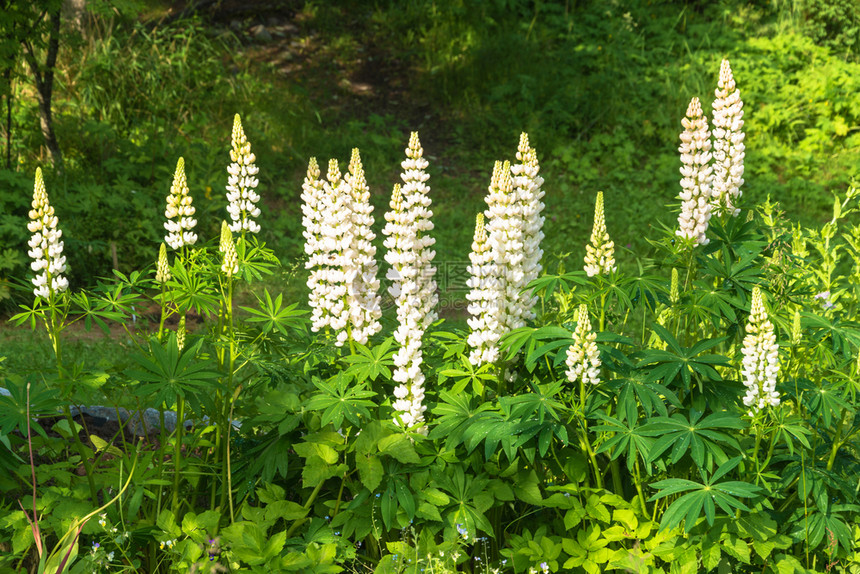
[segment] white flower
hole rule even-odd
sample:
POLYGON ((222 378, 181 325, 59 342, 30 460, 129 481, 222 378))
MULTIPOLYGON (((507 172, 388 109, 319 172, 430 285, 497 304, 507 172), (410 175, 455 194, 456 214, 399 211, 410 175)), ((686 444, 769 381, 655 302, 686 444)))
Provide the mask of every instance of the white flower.
POLYGON ((166 248, 165 243, 160 243, 156 272, 156 282, 162 284, 171 279, 171 277, 166 248))
POLYGON ((309 279, 312 331, 330 328, 335 332, 337 346, 341 346, 350 339, 366 345, 368 338, 380 330, 381 311, 374 246, 372 242, 375 237, 371 230, 373 219, 368 190, 358 152, 354 150, 349 173, 343 178, 336 160, 330 159, 326 181, 319 180, 320 172, 315 159, 311 160, 303 188, 303 220, 306 252, 309 257, 305 267, 311 271, 309 279))
POLYGON ((238 257, 232 235, 231 230, 226 221, 222 222, 219 246, 219 250, 223 255, 221 270, 228 278, 232 278, 234 274, 238 273, 239 268, 238 263, 238 257))
POLYGON ((196 243, 197 235, 191 231, 196 225, 197 221, 192 217, 195 213, 188 187, 184 169, 185 165, 184 159, 180 157, 177 164, 170 193, 167 197, 167 207, 165 213, 167 220, 164 224, 165 229, 169 232, 164 241, 173 249, 177 250, 187 245, 192 245, 196 243))
POLYGON ((585 384, 598 384, 601 364, 599 353, 596 343, 596 334, 592 330, 586 304, 581 304, 577 316, 577 325, 573 334, 574 344, 568 348, 566 363, 569 369, 566 373, 568 380, 572 383, 581 382, 585 384))
POLYGON ((743 356, 742 369, 743 381, 748 390, 743 401, 753 414, 768 405, 777 406, 780 401, 779 395, 776 391, 776 382, 779 369, 778 347, 772 324, 769 320, 764 305, 760 289, 757 285, 753 290, 751 309, 742 351, 743 356))
POLYGON ((256 205, 261 197, 254 190, 259 182, 256 176, 259 170, 254 163, 256 158, 251 151, 251 145, 244 132, 239 114, 235 114, 232 134, 232 147, 230 154, 232 162, 228 168, 227 199, 229 203, 227 210, 233 222, 230 226, 230 230, 235 233, 248 231, 254 233, 260 232, 260 226, 252 219, 260 216, 260 210, 256 205))
POLYGON ((617 270, 614 258, 614 244, 610 239, 605 225, 603 192, 599 191, 597 195, 595 207, 594 223, 590 243, 586 248, 585 264, 584 269, 589 277, 601 274, 606 275, 617 270))
MULTIPOLYGON (((384 245, 387 250, 385 258, 391 267, 387 276, 393 281, 389 291, 397 305, 398 327, 393 336, 400 346, 393 358, 396 367, 393 377, 394 381, 401 383, 393 392, 397 400, 393 405, 401 422, 407 426, 423 423, 426 408, 423 404, 425 377, 421 370, 422 361, 421 340, 426 329, 436 318, 435 306, 438 300, 434 276, 436 269, 431 264, 436 252, 429 248, 436 242, 428 233, 433 230, 428 192, 426 168, 428 164, 416 133, 412 132, 406 153, 407 157, 401 164, 404 171, 401 175, 405 185, 395 185, 383 233, 387 236, 384 245)), ((423 426, 418 431, 427 432, 423 426)))
POLYGON ((675 234, 700 246, 708 244, 709 240, 705 235, 711 215, 711 194, 710 185, 713 178, 711 165, 711 145, 707 119, 704 115, 698 98, 693 97, 682 122, 685 129, 680 135, 681 143, 679 150, 683 165, 680 170, 682 175, 680 199, 682 200, 682 209, 678 219, 680 228, 675 234))
POLYGON ((521 211, 523 252, 522 267, 523 277, 519 286, 518 303, 513 308, 523 320, 529 320, 535 317, 533 310, 538 298, 524 289, 528 284, 538 278, 542 270, 541 261, 543 253, 540 244, 544 236, 542 229, 545 219, 541 214, 545 206, 541 200, 545 194, 541 187, 544 181, 539 174, 539 165, 536 152, 529 144, 528 134, 522 132, 516 157, 520 163, 511 166, 514 188, 521 211))
POLYGON ((29 249, 28 254, 33 260, 30 268, 38 274, 31 280, 35 287, 34 292, 35 297, 49 298, 68 289, 68 280, 62 275, 67 269, 66 258, 63 254, 64 243, 61 239, 63 231, 57 228, 58 220, 48 198, 41 169, 37 167, 35 177, 34 193, 29 216, 28 230, 33 234, 28 243, 29 249))
POLYGON ((372 228, 374 223, 373 208, 369 200, 370 194, 360 157, 359 151, 356 147, 352 152, 348 173, 344 176, 350 195, 348 203, 351 213, 350 244, 346 249, 343 268, 348 281, 347 286, 348 303, 350 310, 350 334, 353 340, 362 344, 367 344, 368 338, 381 330, 379 319, 381 315, 381 298, 379 294, 378 266, 375 257, 377 248, 371 243, 375 238, 372 228))
POLYGON ((743 104, 728 60, 722 60, 718 85, 715 91, 716 98, 713 103, 714 169, 712 188, 712 202, 717 215, 730 214, 736 217, 741 210, 735 206, 742 193, 740 188, 743 183, 745 149, 743 127, 743 104))
POLYGON ((501 283, 497 274, 492 251, 485 228, 483 214, 477 214, 476 226, 468 270, 471 276, 467 283, 470 290, 466 297, 470 302, 467 309, 471 317, 467 320, 471 331, 467 341, 471 349, 469 359, 472 364, 478 366, 488 363, 495 363, 498 358, 498 343, 500 336, 500 315, 503 308, 503 298, 499 288, 501 283))

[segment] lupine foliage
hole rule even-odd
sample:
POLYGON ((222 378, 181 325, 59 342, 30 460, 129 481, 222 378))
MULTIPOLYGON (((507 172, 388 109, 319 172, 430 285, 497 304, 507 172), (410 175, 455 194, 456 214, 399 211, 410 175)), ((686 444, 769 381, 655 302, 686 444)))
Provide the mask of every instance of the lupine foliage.
MULTIPOLYGON (((279 262, 250 226, 233 235, 224 210, 218 236, 197 236, 184 164, 180 158, 165 211, 171 254, 162 243, 149 268, 113 277, 88 291, 60 288, 63 214, 50 208, 41 172, 37 171, 30 232, 55 234, 32 247, 35 299, 12 320, 48 330, 56 363, 32 375, 0 370, 0 458, 2 567, 47 572, 124 571, 373 572, 598 572, 615 569, 643 572, 855 572, 860 564, 860 505, 856 504, 860 325, 855 320, 860 294, 860 231, 856 187, 834 199, 832 220, 817 229, 793 225, 773 201, 753 206, 739 193, 717 189, 711 195, 723 209, 709 219, 705 241, 680 241, 671 227, 648 239, 655 255, 620 266, 609 235, 616 206, 597 192, 593 235, 569 239, 589 246, 582 271, 540 270, 542 181, 528 136, 521 137, 516 159, 495 163, 485 214, 478 214, 471 259, 470 334, 435 320, 430 200, 422 148, 413 133, 384 232, 396 311, 382 317, 369 187, 357 149, 345 175, 331 159, 325 181, 315 160, 309 164, 303 197, 311 298, 291 305, 259 284, 279 262), (121 325, 134 346, 129 357, 106 357, 97 370, 85 369, 63 346, 65 329, 75 322, 121 325), (155 408, 160 421, 139 440, 119 432, 110 441, 78 423, 72 406, 101 403, 134 412, 155 408), (155 307, 158 329, 137 328, 138 309, 155 307), (251 286, 256 302, 235 305, 234 290, 251 286), (167 427, 165 410, 188 423, 167 427)), ((233 165, 255 166, 247 141, 234 133, 233 165)), ((727 172, 738 187, 744 153, 729 145, 727 172)), ((242 186, 231 166, 225 189, 234 196, 242 186)), ((684 210, 691 187, 682 181, 674 192, 684 210)), ((687 178, 690 149, 682 145, 678 166, 687 178)), ((240 212, 255 217, 250 191, 240 212)))

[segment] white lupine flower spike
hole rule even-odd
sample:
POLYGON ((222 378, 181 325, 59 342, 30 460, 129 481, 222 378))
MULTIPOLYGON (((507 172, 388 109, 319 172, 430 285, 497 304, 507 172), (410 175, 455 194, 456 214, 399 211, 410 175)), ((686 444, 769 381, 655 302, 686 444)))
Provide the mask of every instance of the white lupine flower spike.
POLYGON ((329 326, 331 319, 330 309, 327 305, 328 293, 332 288, 331 275, 335 272, 330 260, 335 247, 334 241, 329 235, 330 228, 326 226, 333 216, 328 210, 329 200, 325 183, 320 178, 321 174, 316 158, 310 158, 307 175, 302 186, 303 192, 301 196, 303 203, 302 207, 305 244, 305 252, 308 257, 304 267, 311 271, 307 284, 310 290, 309 297, 309 304, 312 310, 312 331, 317 332, 329 326))
MULTIPOLYGON (((431 263, 435 253, 431 248, 436 241, 427 234, 433 230, 428 192, 426 168, 428 163, 423 154, 417 133, 413 132, 406 152, 407 158, 401 164, 404 171, 401 175, 405 185, 395 185, 383 232, 387 237, 384 244, 387 250, 385 258, 391 267, 387 276, 393 281, 388 291, 396 301, 398 324, 394 337, 400 346, 393 358, 396 368, 392 380, 401 384, 394 389, 395 400, 392 407, 398 412, 395 422, 408 428, 423 424, 426 407, 423 403, 425 378, 420 366, 423 361, 421 342, 424 332, 437 317, 435 309, 438 298, 436 293, 435 270, 431 263)), ((427 428, 421 425, 418 432, 426 432, 427 428)))
POLYGON ((228 169, 227 199, 229 203, 227 210, 231 218, 230 230, 235 233, 251 232, 257 234, 260 230, 260 226, 254 219, 260 216, 260 210, 256 205, 261 197, 254 191, 259 182, 256 176, 260 170, 255 164, 255 156, 251 151, 251 145, 244 132, 239 114, 234 116, 234 124, 232 132, 232 148, 230 152, 231 163, 228 169))
POLYGON ((348 172, 344 177, 350 193, 351 228, 350 229, 351 243, 347 251, 344 266, 347 280, 351 334, 351 339, 366 346, 369 337, 381 331, 381 298, 379 294, 378 266, 375 258, 376 248, 372 243, 376 236, 371 230, 374 223, 373 208, 369 201, 370 195, 358 149, 353 150, 348 172))
POLYGON ((198 236, 192 231, 198 221, 192 217, 195 213, 195 209, 192 204, 192 198, 189 194, 185 172, 185 164, 184 159, 180 157, 177 164, 172 185, 167 200, 167 207, 165 213, 167 221, 163 224, 168 233, 164 240, 173 250, 178 250, 185 246, 195 245, 198 236))
POLYGON ((699 99, 694 97, 689 104, 685 118, 681 121, 684 129, 680 136, 681 142, 679 149, 683 165, 680 170, 682 175, 680 199, 682 200, 682 209, 678 219, 679 225, 676 235, 689 241, 694 245, 705 245, 709 243, 706 233, 711 215, 711 182, 713 178, 710 162, 711 158, 711 143, 707 119, 703 113, 699 99))
POLYGON ((28 230, 33 234, 28 243, 28 254, 33 260, 30 268, 38 274, 32 280, 35 296, 47 299, 68 289, 68 279, 62 275, 66 270, 66 258, 63 254, 64 243, 61 239, 63 231, 58 228, 58 219, 48 198, 41 169, 37 167, 35 175, 34 193, 29 216, 28 230))
POLYGON ((492 251, 486 231, 483 214, 477 214, 476 225, 470 258, 471 264, 468 268, 470 275, 467 285, 471 290, 466 296, 469 303, 467 310, 471 316, 467 319, 470 331, 467 341, 471 349, 469 359, 472 364, 478 366, 488 363, 494 363, 498 359, 499 319, 502 298, 499 287, 500 282, 496 272, 492 251))
POLYGON ((614 257, 614 242, 610 240, 605 223, 603 192, 597 192, 593 230, 590 241, 586 248, 586 252, 584 270, 589 277, 597 275, 607 275, 617 270, 614 257))
POLYGON ((545 219, 541 214, 545 206, 541 200, 546 193, 542 190, 543 179, 539 174, 540 169, 536 151, 530 146, 528 135, 522 132, 516 156, 519 163, 511 166, 514 187, 520 207, 523 227, 522 232, 523 253, 522 268, 523 274, 516 309, 523 321, 534 319, 535 315, 533 310, 538 298, 524 289, 531 282, 538 278, 542 270, 541 260, 543 253, 540 245, 544 235, 542 230, 545 219))
POLYGON ((592 330, 586 304, 581 304, 578 310, 577 317, 577 325, 573 334, 574 344, 568 348, 566 363, 568 369, 566 373, 568 380, 572 383, 580 382, 586 385, 599 383, 601 363, 598 348, 596 344, 596 333, 592 330))
POLYGON ((763 301, 761 290, 757 285, 753 290, 751 308, 742 350, 743 357, 742 368, 743 383, 748 389, 743 401, 750 409, 749 413, 751 417, 766 406, 777 406, 781 402, 776 387, 777 376, 780 370, 777 344, 773 326, 768 317, 763 301))
POLYGON ((741 187, 743 183, 745 149, 743 127, 743 103, 728 60, 723 60, 721 64, 718 87, 715 91, 716 98, 713 103, 714 171, 712 187, 712 202, 718 216, 728 215, 737 216, 741 210, 736 205, 742 194, 741 187))

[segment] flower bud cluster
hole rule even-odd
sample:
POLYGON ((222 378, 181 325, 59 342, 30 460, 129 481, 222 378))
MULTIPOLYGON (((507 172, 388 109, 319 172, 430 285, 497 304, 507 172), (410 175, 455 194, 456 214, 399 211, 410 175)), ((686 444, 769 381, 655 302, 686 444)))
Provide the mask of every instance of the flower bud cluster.
POLYGON ((223 255, 221 270, 228 278, 232 278, 239 271, 238 260, 238 256, 230 227, 226 221, 222 221, 219 245, 219 250, 223 255))
POLYGON ((41 169, 37 168, 35 176, 34 193, 29 216, 28 230, 33 234, 28 243, 29 249, 28 254, 33 261, 30 268, 38 274, 31 280, 35 287, 34 296, 47 299, 68 289, 68 279, 62 275, 66 270, 66 258, 63 254, 64 243, 61 239, 63 230, 58 229, 58 219, 49 201, 46 190, 41 169))
POLYGON ((600 371, 601 363, 598 349, 596 343, 596 334, 592 330, 586 304, 581 304, 577 314, 577 325, 573 334, 574 344, 568 347, 566 363, 568 369, 566 373, 568 380, 572 383, 581 382, 585 384, 598 384, 600 380, 600 371))
POLYGON ((713 178, 710 162, 712 157, 710 136, 707 119, 703 113, 699 99, 694 97, 688 106, 686 117, 681 121, 684 129, 680 136, 682 142, 679 148, 683 165, 680 170, 682 175, 680 199, 682 200, 682 209, 678 219, 680 229, 676 231, 677 235, 698 245, 706 245, 710 240, 705 236, 711 215, 711 182, 713 178))
POLYGON ((424 332, 437 317, 435 309, 438 299, 435 277, 436 268, 431 264, 436 253, 431 248, 436 242, 429 234, 434 228, 431 218, 427 166, 417 133, 412 132, 406 154, 407 158, 401 163, 403 186, 395 184, 383 233, 386 237, 384 244, 387 250, 385 259, 391 266, 386 278, 393 281, 388 290, 396 302, 398 323, 394 336, 400 347, 393 358, 396 368, 392 379, 399 384, 394 390, 395 400, 393 406, 401 423, 407 428, 423 423, 426 407, 423 403, 425 378, 421 368, 423 360, 421 342, 424 332))
POLYGON ((764 305, 760 289, 757 285, 753 290, 751 309, 743 344, 742 379, 748 390, 742 402, 749 408, 751 415, 768 405, 779 406, 780 398, 776 390, 776 383, 779 367, 778 346, 772 324, 769 320, 764 305))
POLYGON ((743 127, 743 104, 728 60, 723 60, 721 64, 718 87, 715 91, 716 98, 713 103, 714 173, 712 188, 712 203, 717 214, 722 215, 726 213, 737 216, 741 210, 735 206, 742 193, 740 188, 743 183, 745 149, 743 127))
POLYGON ((586 252, 584 270, 589 277, 597 275, 606 275, 617 270, 614 257, 614 242, 610 240, 605 224, 603 191, 597 192, 593 229, 590 240, 590 244, 586 245, 586 252))
POLYGON ((191 231, 197 225, 197 220, 192 217, 195 213, 195 209, 192 205, 192 201, 187 184, 184 159, 180 157, 177 164, 170 193, 167 197, 167 207, 165 213, 167 221, 163 224, 168 233, 164 240, 172 249, 177 250, 187 245, 194 245, 197 240, 197 234, 191 231))
POLYGON ((378 319, 381 315, 380 299, 377 293, 379 283, 376 277, 375 247, 371 243, 375 236, 370 229, 373 222, 372 208, 362 166, 356 150, 350 165, 351 172, 342 177, 337 160, 330 160, 325 181, 320 179, 320 170, 315 159, 311 158, 303 187, 302 199, 305 251, 309 258, 305 267, 311 271, 307 284, 310 289, 309 302, 312 309, 312 330, 316 332, 329 327, 336 333, 336 345, 341 346, 351 338, 364 345, 369 337, 381 329, 378 319))
POLYGON ((232 135, 232 147, 230 154, 232 162, 228 168, 227 199, 229 203, 227 210, 233 222, 230 226, 230 230, 235 233, 248 231, 257 234, 260 230, 260 226, 252 219, 260 216, 260 210, 256 205, 260 197, 254 190, 259 182, 256 176, 260 170, 255 164, 255 156, 251 151, 251 145, 244 132, 241 122, 240 116, 235 114, 232 135))
POLYGON ((167 255, 166 246, 164 243, 160 243, 159 252, 156 269, 156 282, 163 284, 167 282, 171 277, 169 264, 167 255))

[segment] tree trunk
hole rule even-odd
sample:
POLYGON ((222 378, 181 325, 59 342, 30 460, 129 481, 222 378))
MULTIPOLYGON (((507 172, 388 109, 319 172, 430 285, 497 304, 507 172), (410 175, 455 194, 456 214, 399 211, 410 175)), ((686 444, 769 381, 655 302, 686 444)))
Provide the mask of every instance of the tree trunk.
POLYGON ((47 14, 50 22, 48 46, 45 60, 44 69, 41 69, 32 45, 29 41, 24 40, 24 56, 33 75, 37 93, 37 98, 40 115, 40 126, 50 158, 52 164, 60 172, 63 168, 63 160, 61 151, 54 131, 52 115, 52 102, 54 71, 59 49, 59 42, 61 14, 60 9, 47 14))

